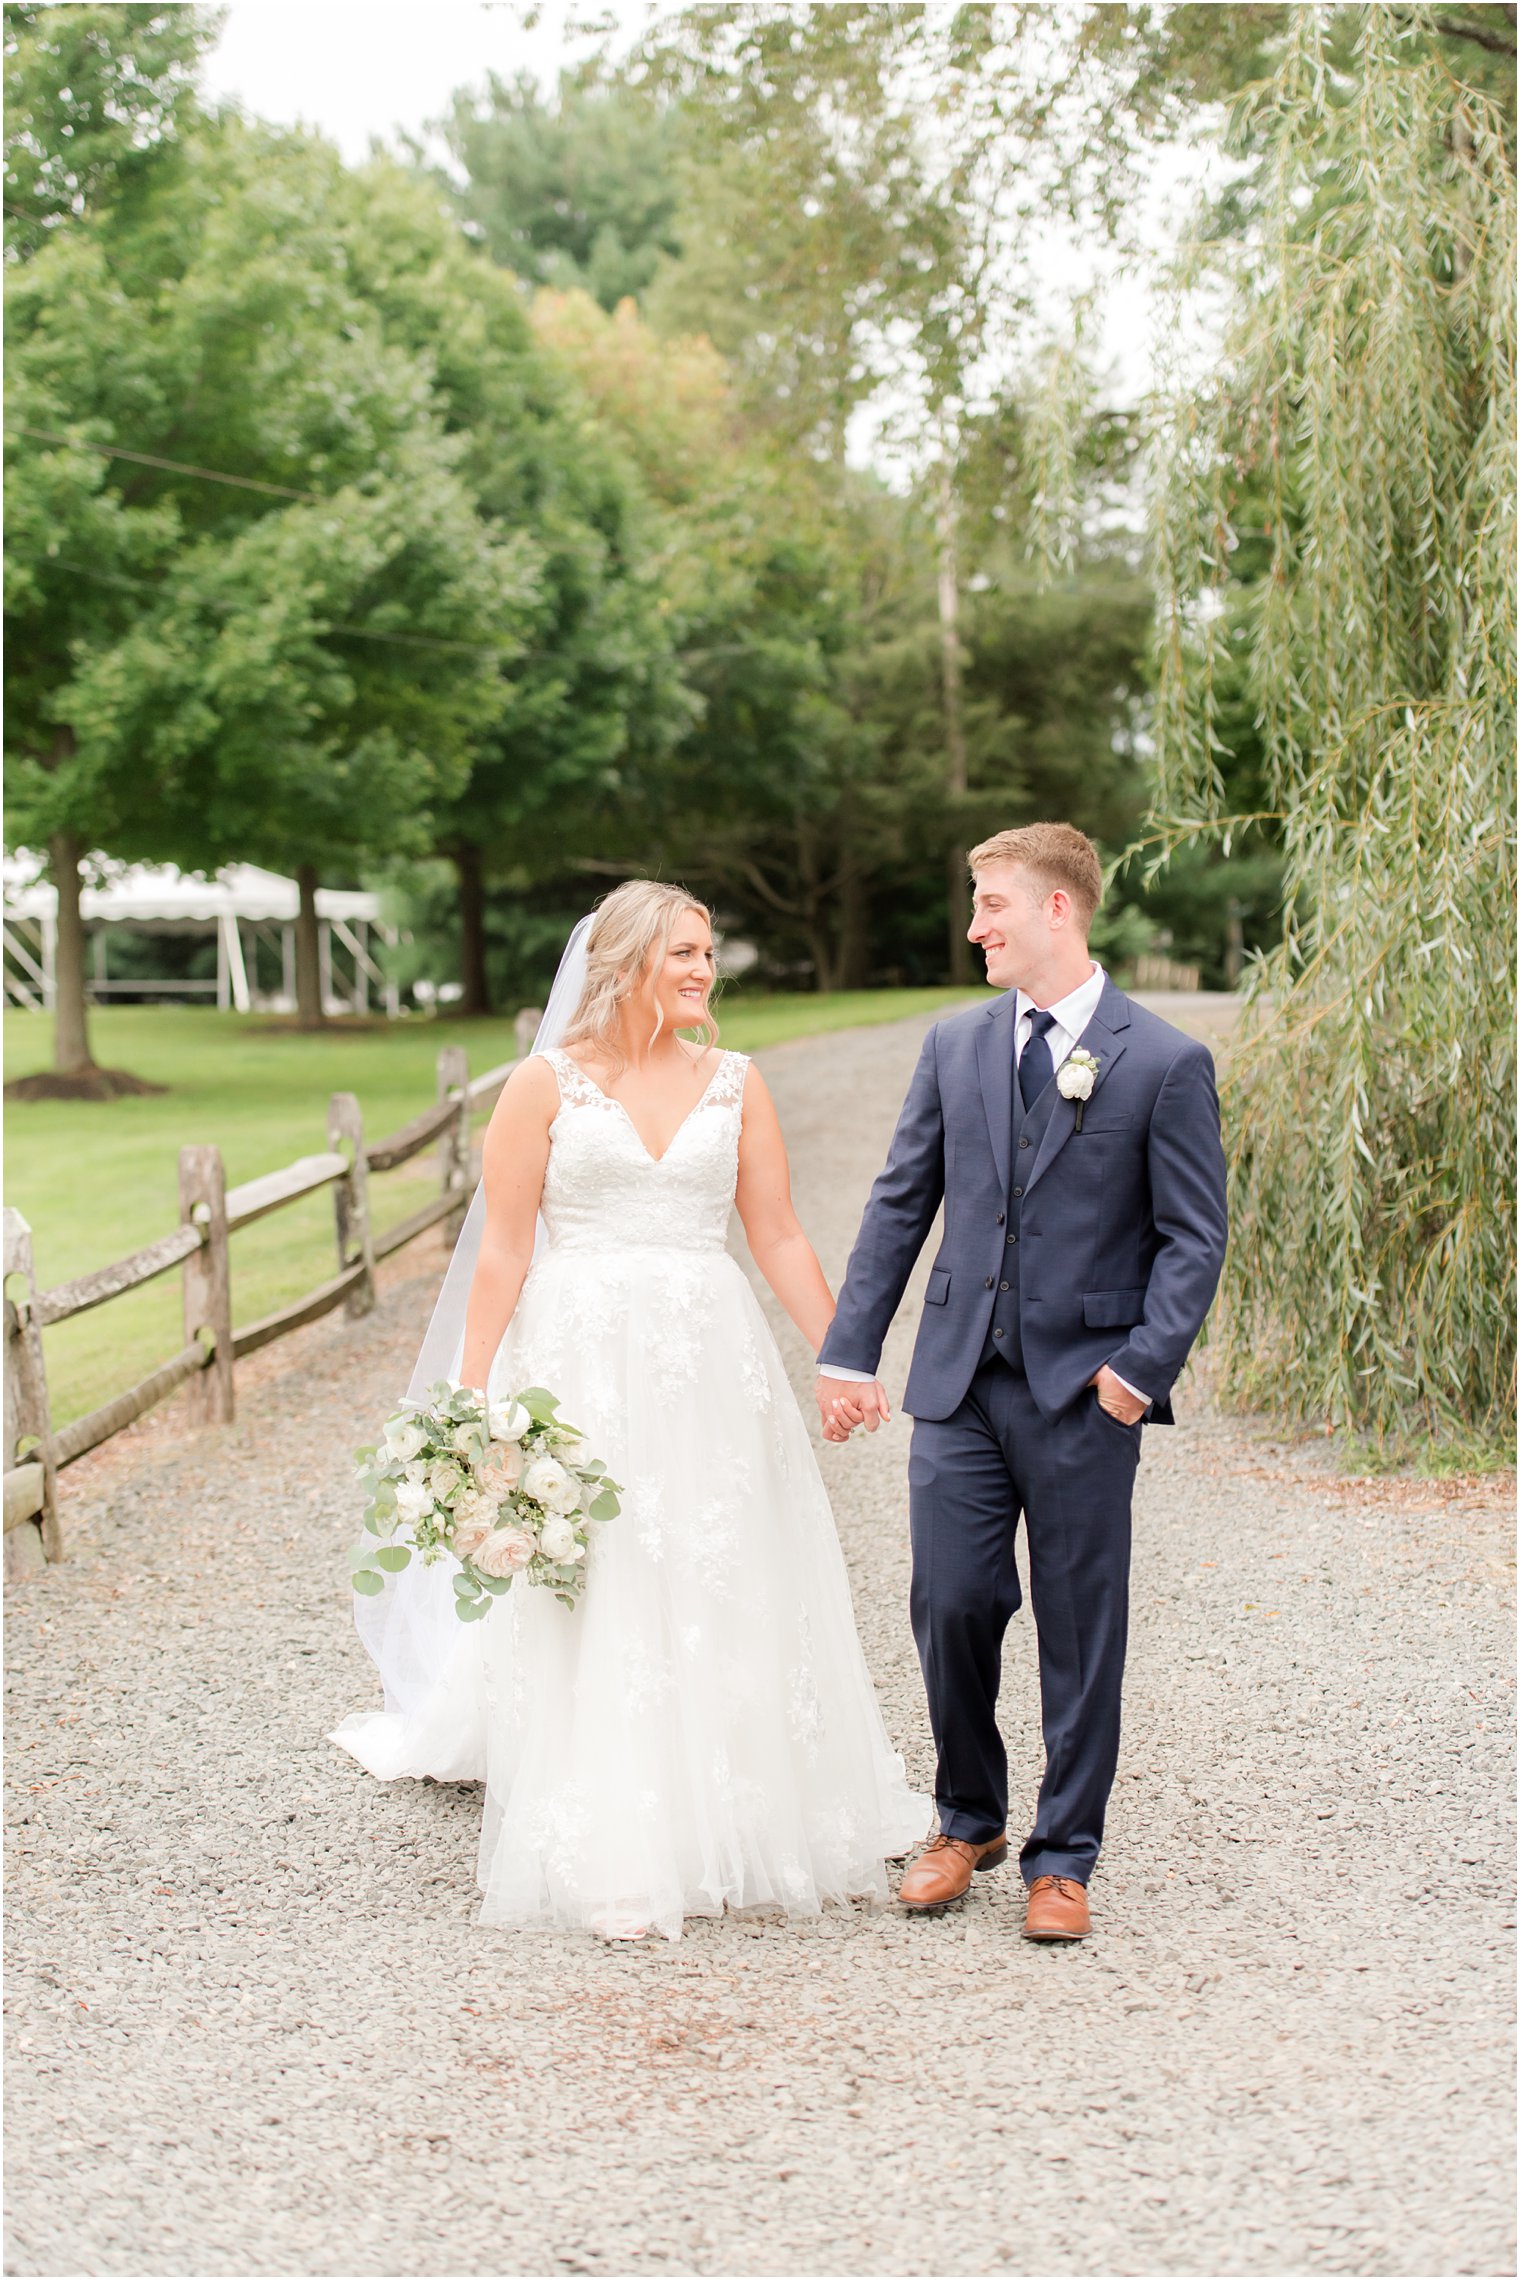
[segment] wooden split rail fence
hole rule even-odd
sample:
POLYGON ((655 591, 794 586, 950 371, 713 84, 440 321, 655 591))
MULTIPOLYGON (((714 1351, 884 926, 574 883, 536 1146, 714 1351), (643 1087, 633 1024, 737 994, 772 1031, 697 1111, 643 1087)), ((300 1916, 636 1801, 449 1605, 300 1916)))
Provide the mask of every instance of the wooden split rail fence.
POLYGON ((1198 964, 1178 961, 1160 953, 1147 953, 1137 957, 1130 986, 1137 991, 1168 992, 1197 992, 1200 985, 1200 969, 1198 964))
MULTIPOLYGON (((48 1290, 36 1289, 29 1227, 19 1212, 5 1209, 3 1239, 5 1371, 4 1525, 8 1575, 22 1574, 63 1554, 56 1488, 58 1471, 107 1440, 183 1385, 189 1385, 199 1422, 228 1423, 235 1414, 234 1363, 240 1358, 343 1305, 352 1319, 373 1308, 375 1264, 442 1222, 456 1236, 473 1189, 471 1118, 494 1100, 516 1062, 506 1062, 471 1080, 463 1047, 447 1046, 437 1056, 437 1102, 381 1141, 365 1142, 357 1097, 337 1092, 329 1100, 326 1150, 228 1190, 216 1146, 190 1144, 180 1150, 180 1226, 124 1259, 48 1290), (111 1400, 56 1431, 52 1430, 41 1332, 177 1268, 182 1278, 184 1343, 177 1353, 111 1400), (333 1190, 338 1271, 300 1299, 239 1328, 233 1326, 230 1236, 252 1222, 329 1185, 333 1190), (397 1168, 436 1142, 441 1192, 398 1224, 377 1233, 370 1217, 369 1175, 397 1168)), ((518 1053, 527 1052, 539 1015, 528 1008, 516 1018, 518 1053)))

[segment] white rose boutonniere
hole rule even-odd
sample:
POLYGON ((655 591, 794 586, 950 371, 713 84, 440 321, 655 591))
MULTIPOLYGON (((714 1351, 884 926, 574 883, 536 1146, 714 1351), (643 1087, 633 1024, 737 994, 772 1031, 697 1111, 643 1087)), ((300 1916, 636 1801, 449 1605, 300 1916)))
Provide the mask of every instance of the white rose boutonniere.
POLYGON ((1076 1132, 1082 1131, 1084 1105, 1093 1092, 1100 1064, 1097 1056, 1079 1047, 1074 1049, 1056 1072, 1057 1089, 1062 1098, 1076 1102, 1076 1132))

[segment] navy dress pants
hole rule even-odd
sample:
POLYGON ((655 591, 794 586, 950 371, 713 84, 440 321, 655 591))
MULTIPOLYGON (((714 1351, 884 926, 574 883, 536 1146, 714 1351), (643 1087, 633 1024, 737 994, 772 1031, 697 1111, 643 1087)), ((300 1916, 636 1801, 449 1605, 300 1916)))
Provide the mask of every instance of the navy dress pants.
POLYGON ((1090 1388, 1053 1422, 1041 1416, 1025 1379, 998 1360, 980 1367, 959 1410, 943 1421, 915 1421, 909 1467, 913 1567, 911 1611, 937 1750, 936 1803, 943 1832, 979 1844, 1002 1834, 1007 1822, 1007 1762, 996 1716, 1004 1632, 1022 1600, 1013 1551, 1018 1521, 1023 1514, 1039 1662, 1046 1768, 1033 1828, 1020 1853, 1024 1880, 1055 1873, 1086 1883, 1097 1858, 1119 1746, 1121 1689, 1127 1637, 1132 1492, 1143 1429, 1111 1419, 1090 1388))

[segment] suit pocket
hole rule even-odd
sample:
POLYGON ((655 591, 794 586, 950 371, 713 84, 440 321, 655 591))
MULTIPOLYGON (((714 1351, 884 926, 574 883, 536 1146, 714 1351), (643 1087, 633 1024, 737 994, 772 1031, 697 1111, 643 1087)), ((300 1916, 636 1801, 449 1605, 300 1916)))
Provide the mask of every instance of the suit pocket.
POLYGON ((951 1276, 948 1271, 935 1268, 929 1275, 925 1292, 925 1305, 942 1305, 947 1302, 951 1283, 951 1276))
POLYGON ((1123 1435, 1132 1442, 1138 1441, 1144 1421, 1143 1417, 1130 1423, 1122 1421, 1106 1409, 1093 1388, 1094 1403, 1100 1418, 1106 1425, 1123 1435))
POLYGON ((1140 1288, 1112 1291, 1085 1293, 1083 1299, 1083 1318, 1086 1326, 1092 1328, 1127 1327, 1143 1322, 1146 1292, 1140 1288))

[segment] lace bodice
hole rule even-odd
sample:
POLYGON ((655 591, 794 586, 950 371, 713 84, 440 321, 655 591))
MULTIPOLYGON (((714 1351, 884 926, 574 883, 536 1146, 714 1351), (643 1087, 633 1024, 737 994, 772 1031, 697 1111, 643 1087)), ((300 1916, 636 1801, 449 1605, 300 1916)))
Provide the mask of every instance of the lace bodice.
POLYGON ((552 1047, 544 1055, 555 1071, 562 1102, 550 1128, 550 1150, 542 1197, 542 1214, 552 1249, 606 1252, 651 1246, 689 1250, 723 1249, 736 1186, 743 1089, 749 1059, 738 1052, 723 1052, 704 1093, 659 1159, 651 1157, 624 1107, 605 1092, 564 1051, 552 1047))

